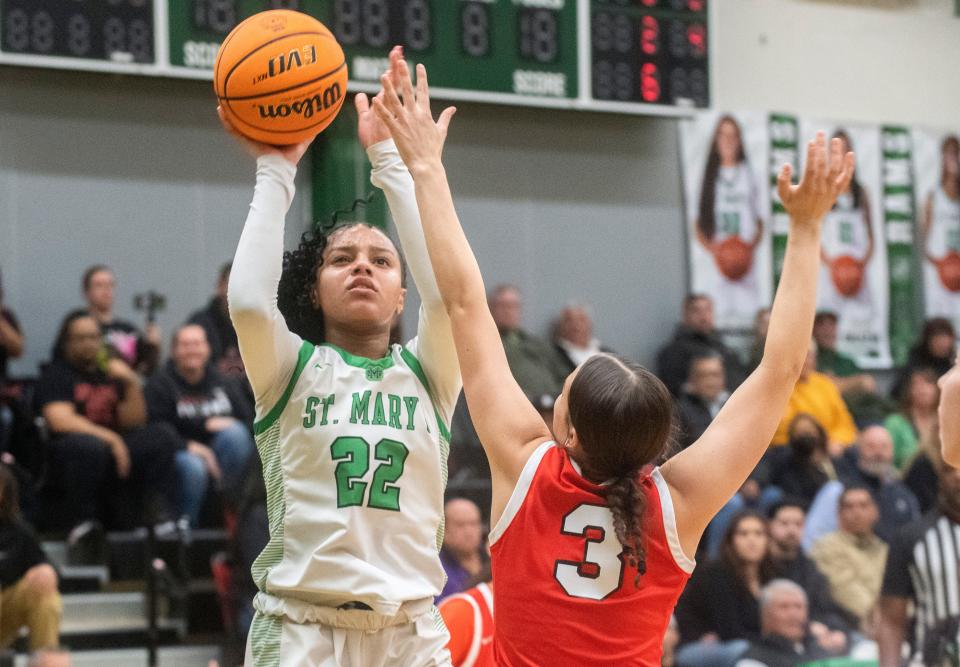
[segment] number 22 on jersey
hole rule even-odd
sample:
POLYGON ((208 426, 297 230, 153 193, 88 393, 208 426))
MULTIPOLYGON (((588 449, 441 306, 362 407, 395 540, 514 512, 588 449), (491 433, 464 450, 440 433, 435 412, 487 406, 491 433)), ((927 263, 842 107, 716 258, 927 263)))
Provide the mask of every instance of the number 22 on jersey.
POLYGON ((382 439, 372 446, 363 438, 352 436, 343 436, 337 438, 331 445, 331 456, 334 461, 340 461, 335 469, 335 475, 337 487, 337 504, 339 508, 364 505, 367 490, 369 485, 369 497, 366 504, 371 508, 395 511, 400 511, 400 487, 394 484, 402 476, 405 461, 409 453, 407 447, 401 442, 386 438, 382 439), (362 480, 370 468, 371 449, 374 459, 379 463, 369 484, 362 480))
POLYGON ((612 513, 605 505, 581 504, 563 518, 561 534, 585 539, 583 559, 579 561, 557 560, 555 564, 554 576, 566 593, 573 597, 602 600, 619 589, 623 579, 624 562, 622 556, 623 548, 616 536, 612 513))

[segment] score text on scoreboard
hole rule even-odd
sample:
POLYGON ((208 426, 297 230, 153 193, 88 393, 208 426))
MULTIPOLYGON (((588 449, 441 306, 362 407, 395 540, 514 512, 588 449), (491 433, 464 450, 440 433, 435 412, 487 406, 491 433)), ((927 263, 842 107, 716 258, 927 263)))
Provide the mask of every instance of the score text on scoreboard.
POLYGON ((205 70, 212 68, 220 42, 238 22, 258 11, 275 8, 297 9, 316 17, 331 29, 346 52, 351 81, 375 84, 386 65, 385 55, 393 44, 404 44, 406 57, 428 67, 432 87, 443 90, 517 96, 570 99, 578 96, 577 39, 577 0, 168 0, 170 21, 169 42, 170 59, 172 67, 205 70))

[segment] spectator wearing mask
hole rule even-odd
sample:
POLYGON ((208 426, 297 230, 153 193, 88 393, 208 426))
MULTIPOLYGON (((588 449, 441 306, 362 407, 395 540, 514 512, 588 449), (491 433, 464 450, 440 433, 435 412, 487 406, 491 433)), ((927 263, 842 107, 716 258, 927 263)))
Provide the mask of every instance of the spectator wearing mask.
POLYGON ((807 413, 814 417, 826 430, 828 438, 828 452, 834 457, 855 441, 857 434, 857 430, 852 418, 836 386, 829 377, 816 371, 816 345, 812 343, 798 380, 772 444, 782 445, 787 443, 789 425, 798 413, 807 413))
POLYGON ((86 301, 88 313, 95 318, 99 325, 104 339, 113 352, 129 366, 142 375, 148 375, 155 370, 159 361, 161 332, 156 324, 149 325, 145 333, 141 333, 133 324, 114 317, 115 276, 111 268, 102 264, 89 267, 84 273, 82 281, 83 294, 86 301))
POLYGON ((918 449, 918 445, 921 440, 935 438, 937 429, 939 395, 936 373, 930 368, 915 368, 908 375, 902 385, 899 400, 899 410, 885 419, 884 425, 890 433, 894 446, 894 466, 901 470, 905 470, 912 460, 918 449))
POLYGON ((6 466, 0 465, 0 611, 0 647, 10 647, 17 638, 22 628, 27 628, 30 649, 37 652, 58 647, 62 605, 58 587, 58 575, 48 561, 34 532, 20 517, 17 481, 6 466))
POLYGON ((887 544, 876 535, 874 529, 879 518, 879 511, 869 488, 852 486, 844 490, 839 499, 839 529, 825 536, 815 543, 811 555, 821 572, 825 574, 829 582, 832 597, 849 616, 856 620, 856 626, 871 637, 874 633, 876 619, 874 615, 879 596, 888 549, 887 544))
POLYGON ((236 379, 223 376, 210 362, 210 350, 204 329, 200 325, 187 324, 176 330, 172 338, 171 357, 167 364, 150 378, 145 390, 150 423, 166 423, 180 436, 182 446, 177 453, 177 466, 180 478, 180 512, 189 516, 193 525, 197 524, 210 479, 219 486, 227 503, 238 495, 244 472, 256 448, 252 434, 253 411, 245 392, 236 379))
POLYGON ((776 576, 792 581, 801 587, 807 594, 811 633, 821 648, 834 654, 842 653, 848 645, 845 633, 849 628, 846 618, 831 596, 828 581, 815 564, 801 549, 801 545, 806 515, 804 506, 797 501, 787 499, 771 508, 769 526, 771 539, 770 548, 776 576))
POLYGON ((960 626, 960 580, 957 574, 957 537, 960 533, 960 470, 945 463, 940 469, 940 494, 937 508, 924 517, 905 526, 897 533, 890 547, 881 589, 880 608, 880 622, 878 636, 880 667, 900 667, 903 643, 907 637, 912 637, 909 664, 927 667, 956 664, 960 648, 958 633, 960 626), (915 611, 908 615, 908 608, 912 605, 915 611))
POLYGON ((811 506, 803 543, 807 552, 822 536, 837 530, 839 499, 845 486, 862 486, 870 489, 879 508, 879 520, 875 529, 880 538, 888 543, 902 527, 920 516, 919 505, 914 495, 896 476, 893 464, 893 445, 889 434, 883 426, 870 426, 862 432, 856 447, 849 449, 837 464, 838 480, 824 485, 811 506))
POLYGON ((759 482, 764 485, 779 489, 785 497, 798 498, 807 508, 819 491, 830 479, 836 479, 836 472, 827 450, 827 434, 823 427, 810 414, 800 413, 794 417, 788 429, 788 446, 770 449, 762 461, 756 475, 759 482))
POLYGON ((567 375, 575 370, 578 366, 591 357, 601 352, 613 353, 611 349, 604 347, 593 335, 593 322, 589 309, 585 306, 577 304, 571 304, 563 309, 554 329, 554 343, 558 354, 564 365, 564 374, 567 375))
POLYGON ((677 411, 681 428, 681 444, 684 449, 700 438, 730 396, 725 386, 725 376, 722 356, 712 352, 705 352, 696 356, 691 360, 689 376, 681 396, 677 402, 677 411))
POLYGON ((953 366, 956 343, 956 331, 950 320, 942 317, 938 317, 927 320, 921 332, 920 338, 916 344, 910 351, 906 364, 901 370, 891 390, 892 396, 899 396, 911 373, 918 368, 931 368, 938 378, 946 374, 953 366))
POLYGON ((794 667, 828 658, 837 654, 826 651, 814 640, 809 631, 807 595, 803 588, 790 580, 776 579, 765 586, 761 596, 761 637, 751 643, 748 649, 736 663, 736 667, 794 667))
POLYGON ((484 553, 483 536, 483 528, 480 510, 476 504, 466 498, 455 498, 448 501, 445 505, 444 539, 440 554, 441 563, 447 576, 447 581, 436 601, 440 601, 453 594, 462 592, 470 587, 472 580, 480 574, 487 560, 484 553))
POLYGON ((540 411, 552 410, 553 401, 560 392, 567 375, 564 365, 555 349, 545 341, 521 329, 522 315, 522 299, 518 288, 512 285, 500 285, 491 292, 489 299, 490 310, 500 333, 507 359, 512 373, 526 395, 540 411))
POLYGON ((53 361, 44 369, 37 388, 38 404, 53 436, 48 445, 48 459, 46 507, 52 527, 66 528, 86 520, 103 517, 105 505, 116 528, 131 528, 144 519, 158 521, 172 518, 173 496, 176 486, 174 458, 177 442, 175 433, 164 427, 146 426, 146 409, 139 378, 128 365, 118 358, 107 359, 102 353, 103 339, 98 323, 87 311, 79 310, 67 315, 60 328, 53 350, 53 361))
POLYGON ((723 357, 727 387, 732 393, 745 378, 740 362, 735 353, 724 344, 715 326, 712 300, 704 294, 691 294, 686 297, 683 304, 683 317, 674 334, 674 339, 659 352, 657 358, 657 374, 674 396, 679 397, 689 376, 689 368, 691 360, 702 353, 712 351, 723 357))
POLYGON ((214 294, 205 308, 196 311, 187 319, 188 323, 203 326, 211 354, 211 361, 221 374, 227 376, 245 378, 244 366, 240 356, 238 338, 229 315, 227 299, 227 291, 232 265, 228 262, 222 266, 219 272, 214 294))

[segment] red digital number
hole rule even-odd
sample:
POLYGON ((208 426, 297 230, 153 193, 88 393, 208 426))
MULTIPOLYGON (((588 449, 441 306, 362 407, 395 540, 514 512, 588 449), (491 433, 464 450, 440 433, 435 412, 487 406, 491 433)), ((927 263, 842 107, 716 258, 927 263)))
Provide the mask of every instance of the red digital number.
POLYGON ((688 41, 691 47, 691 53, 695 56, 704 56, 706 53, 706 28, 701 24, 693 24, 688 27, 687 33, 688 41))
POLYGON ((660 76, 658 68, 654 63, 646 63, 641 66, 641 93, 642 99, 646 102, 655 102, 659 100, 661 95, 661 89, 660 76))
POLYGON ((653 16, 644 16, 641 23, 641 48, 643 53, 647 55, 656 55, 659 51, 659 22, 653 16))

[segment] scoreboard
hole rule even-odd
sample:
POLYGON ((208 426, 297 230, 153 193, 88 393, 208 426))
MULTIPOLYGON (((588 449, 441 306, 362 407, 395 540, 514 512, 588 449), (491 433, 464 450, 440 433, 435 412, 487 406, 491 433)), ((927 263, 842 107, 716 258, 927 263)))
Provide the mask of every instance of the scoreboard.
POLYGON ((434 95, 439 98, 565 108, 659 114, 681 114, 710 104, 710 69, 709 0, 0 0, 0 63, 149 75, 210 79, 220 43, 238 22, 259 11, 282 8, 306 12, 329 26, 346 52, 352 90, 376 90, 390 46, 401 43, 409 60, 427 65, 434 95))

